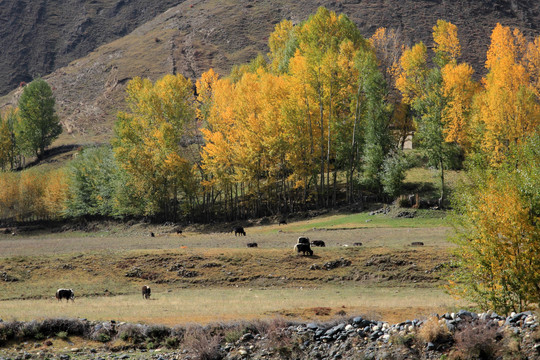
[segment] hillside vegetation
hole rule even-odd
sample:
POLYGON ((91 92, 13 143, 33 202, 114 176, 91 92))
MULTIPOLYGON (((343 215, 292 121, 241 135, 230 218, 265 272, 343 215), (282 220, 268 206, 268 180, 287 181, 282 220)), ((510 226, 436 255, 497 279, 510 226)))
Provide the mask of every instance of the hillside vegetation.
MULTIPOLYGON (((126 82, 137 75, 155 80, 169 73, 180 73, 194 80, 208 69, 213 68, 221 74, 227 74, 234 64, 246 62, 259 52, 268 53, 267 39, 275 24, 286 18, 298 24, 321 5, 345 14, 356 24, 364 37, 369 37, 380 27, 398 30, 404 44, 411 44, 421 40, 430 44, 431 29, 438 19, 450 20, 459 27, 465 61, 471 63, 478 74, 483 74, 485 57, 491 31, 497 22, 521 29, 525 35, 531 37, 539 34, 540 4, 533 0, 522 1, 504 0, 446 2, 442 1, 286 1, 219 1, 213 0, 180 2, 176 1, 84 1, 75 5, 69 1, 32 3, 15 0, 9 0, 1 10, 6 21, 0 28, 4 61, 0 61, 0 92, 4 93, 37 75, 45 76, 54 89, 59 113, 66 131, 59 143, 80 144, 105 141, 111 138, 114 119, 118 110, 122 108, 126 82), (157 13, 165 11, 169 10, 153 18, 157 13)), ((0 101, 1 105, 17 103, 12 99, 21 93, 16 92, 0 101)))

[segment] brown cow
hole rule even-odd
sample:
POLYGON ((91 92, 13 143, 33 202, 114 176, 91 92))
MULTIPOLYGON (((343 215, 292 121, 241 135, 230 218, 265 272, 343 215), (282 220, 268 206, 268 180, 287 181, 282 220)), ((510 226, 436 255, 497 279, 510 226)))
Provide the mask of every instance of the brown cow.
POLYGON ((151 294, 151 288, 149 286, 145 285, 143 286, 142 287, 142 295, 143 299, 149 299, 151 294))

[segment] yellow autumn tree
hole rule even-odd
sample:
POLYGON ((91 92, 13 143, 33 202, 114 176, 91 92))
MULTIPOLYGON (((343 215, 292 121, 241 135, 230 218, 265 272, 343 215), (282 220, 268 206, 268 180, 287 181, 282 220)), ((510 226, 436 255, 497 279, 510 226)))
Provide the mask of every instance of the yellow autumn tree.
POLYGON ((403 52, 398 63, 394 69, 395 84, 397 89, 401 92, 404 104, 411 104, 415 99, 420 97, 424 90, 425 81, 428 73, 427 56, 427 47, 421 42, 416 44, 411 48, 406 48, 403 52))
POLYGON ((476 128, 471 122, 471 115, 473 104, 473 99, 479 88, 472 78, 474 71, 469 64, 463 63, 457 65, 454 63, 449 63, 441 69, 443 86, 443 94, 447 99, 447 103, 443 115, 445 141, 459 144, 461 148, 467 152, 471 150, 471 145, 473 141, 473 133, 476 128))
POLYGON ((58 170, 53 170, 47 173, 45 179, 45 186, 43 192, 43 205, 48 218, 57 219, 62 218, 65 211, 66 205, 68 187, 66 174, 64 169, 60 169, 58 170))
POLYGON ((510 145, 519 143, 526 135, 531 133, 540 123, 540 104, 538 92, 538 64, 537 55, 540 42, 537 38, 533 43, 528 43, 518 29, 513 31, 508 27, 497 24, 492 34, 490 47, 487 54, 486 68, 490 71, 483 80, 484 89, 477 101, 475 114, 477 122, 481 124, 484 128, 481 144, 482 149, 490 155, 492 163, 498 163, 503 159, 510 145))
POLYGON ((21 201, 21 196, 19 182, 20 173, 6 172, 0 172, 0 217, 5 218, 13 217, 17 214, 19 202, 21 201))
POLYGON ((195 199, 186 193, 186 183, 193 177, 192 167, 184 155, 184 136, 188 136, 195 123, 194 93, 191 81, 180 75, 167 75, 154 83, 147 79, 136 78, 130 81, 127 87, 127 101, 131 112, 120 113, 115 128, 115 137, 112 142, 115 155, 120 165, 129 176, 128 184, 136 190, 136 196, 143 200, 145 204, 144 214, 160 214, 172 218, 179 214, 182 197, 187 202, 195 199))
POLYGON ((457 33, 457 27, 452 23, 442 20, 438 20, 436 25, 433 28, 434 51, 436 55, 436 60, 441 67, 451 62, 457 63, 456 62, 461 53, 461 48, 457 33))
POLYGON ((507 314, 512 311, 520 312, 532 307, 540 301, 540 215, 540 133, 536 132, 524 138, 520 144, 512 144, 507 155, 497 167, 489 169, 479 168, 469 173, 470 177, 468 184, 457 191, 455 204, 458 215, 456 242, 459 246, 456 255, 460 266, 454 273, 449 287, 452 293, 472 299, 483 307, 507 314))

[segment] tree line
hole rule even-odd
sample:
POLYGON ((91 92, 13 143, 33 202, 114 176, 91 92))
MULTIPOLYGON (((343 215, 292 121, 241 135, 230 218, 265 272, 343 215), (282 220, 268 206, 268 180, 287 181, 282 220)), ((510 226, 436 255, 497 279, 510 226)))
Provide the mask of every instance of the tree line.
MULTIPOLYGON (((110 217, 151 216, 161 219, 206 221, 239 219, 363 201, 365 194, 388 200, 399 196, 408 160, 402 149, 405 137, 414 131, 414 144, 425 153, 430 166, 440 171, 440 205, 448 204, 444 170, 457 166, 464 167, 468 176, 451 201, 456 213, 459 269, 450 290, 500 311, 519 311, 540 300, 540 141, 540 36, 529 42, 520 31, 497 24, 492 33, 486 61, 486 75, 477 81, 470 65, 460 61, 461 49, 456 25, 440 19, 433 28, 432 52, 423 42, 404 47, 397 32, 381 28, 369 39, 363 38, 354 24, 345 16, 322 8, 297 26, 284 19, 269 36, 269 53, 234 67, 228 76, 221 76, 210 69, 194 83, 180 75, 167 75, 155 82, 137 77, 129 82, 125 93, 129 111, 119 113, 111 146, 83 149, 66 168, 52 173, 33 171, 2 174, 0 192, 2 208, 59 217, 103 216, 110 217)), ((4 170, 18 167, 22 154, 34 153, 39 159, 59 130, 54 112, 44 111, 40 116, 34 109, 50 108, 51 97, 39 79, 41 97, 24 90, 18 109, 3 116, 0 126, 0 164, 4 170), (35 129, 48 129, 37 122, 29 127, 23 124, 30 119, 51 119, 48 136, 36 136, 35 129)))

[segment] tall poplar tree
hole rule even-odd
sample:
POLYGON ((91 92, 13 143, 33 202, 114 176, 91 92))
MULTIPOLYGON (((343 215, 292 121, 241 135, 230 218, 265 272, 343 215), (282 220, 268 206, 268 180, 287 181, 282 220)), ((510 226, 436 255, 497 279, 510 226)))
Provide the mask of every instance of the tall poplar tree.
POLYGON ((45 149, 62 133, 62 128, 55 110, 55 99, 53 95, 52 90, 45 80, 38 79, 33 81, 25 87, 18 103, 20 121, 19 126, 19 136, 21 144, 21 148, 27 153, 36 155, 38 159, 42 159, 45 149))

